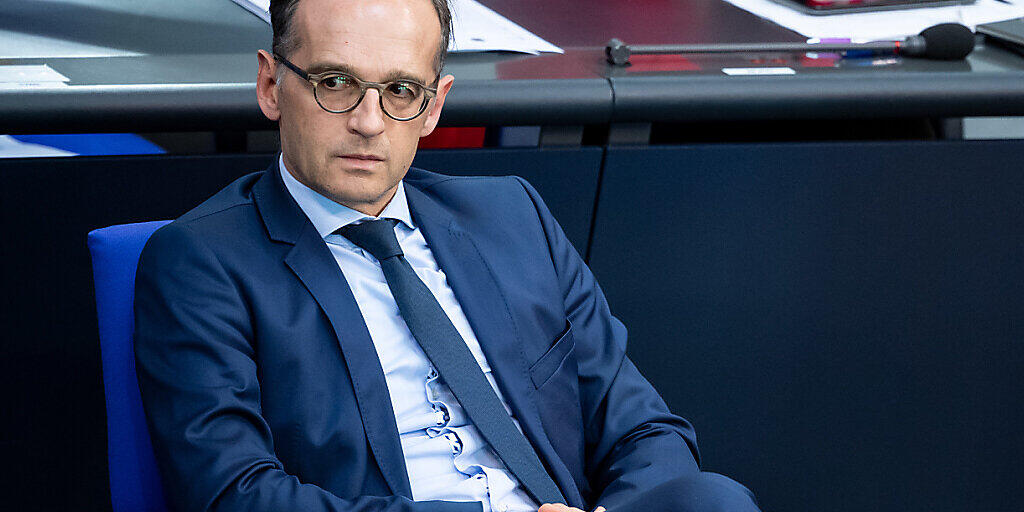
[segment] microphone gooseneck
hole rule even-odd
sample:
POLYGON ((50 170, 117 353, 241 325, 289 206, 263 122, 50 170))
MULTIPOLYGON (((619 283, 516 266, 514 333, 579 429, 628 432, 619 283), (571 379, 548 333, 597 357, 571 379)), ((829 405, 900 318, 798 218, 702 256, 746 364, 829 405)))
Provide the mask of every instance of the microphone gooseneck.
POLYGON ((631 46, 617 39, 611 39, 605 47, 606 58, 609 63, 620 66, 628 64, 631 55, 638 54, 726 53, 757 52, 833 52, 866 51, 878 53, 890 53, 939 60, 957 60, 965 58, 974 49, 975 41, 973 32, 965 26, 954 23, 944 23, 927 28, 918 35, 899 41, 879 41, 864 43, 805 43, 801 42, 779 43, 709 44, 674 45, 637 45, 631 46))

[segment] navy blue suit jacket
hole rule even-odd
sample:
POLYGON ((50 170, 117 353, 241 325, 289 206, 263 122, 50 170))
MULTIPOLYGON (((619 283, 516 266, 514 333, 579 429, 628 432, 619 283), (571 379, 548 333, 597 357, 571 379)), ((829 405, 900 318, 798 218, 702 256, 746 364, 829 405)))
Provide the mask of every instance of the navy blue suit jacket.
MULTIPOLYGON (((140 387, 158 462, 172 507, 185 511, 479 511, 479 503, 413 502, 394 416, 380 363, 354 298, 326 244, 285 189, 276 165, 239 179, 201 205, 154 234, 142 254, 136 282, 136 356, 140 387)), ((534 189, 521 178, 449 177, 412 168, 405 179, 411 212, 475 330, 505 398, 569 505, 587 509, 599 504, 610 508, 675 477, 697 472, 697 450, 691 425, 669 412, 663 401, 626 356, 626 328, 612 316, 597 283, 534 189)))

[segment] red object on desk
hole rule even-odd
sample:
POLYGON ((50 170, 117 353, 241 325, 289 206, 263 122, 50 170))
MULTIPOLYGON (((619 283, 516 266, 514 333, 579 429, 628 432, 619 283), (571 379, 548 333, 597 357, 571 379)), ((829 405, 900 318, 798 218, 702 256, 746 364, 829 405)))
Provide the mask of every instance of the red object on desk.
POLYGON ((423 149, 479 148, 483 146, 486 129, 483 127, 438 127, 428 136, 420 139, 418 147, 423 149))
POLYGON ((652 55, 642 54, 630 56, 630 65, 627 69, 628 72, 659 72, 682 71, 695 71, 700 70, 700 67, 692 61, 679 55, 667 54, 654 54, 652 55))

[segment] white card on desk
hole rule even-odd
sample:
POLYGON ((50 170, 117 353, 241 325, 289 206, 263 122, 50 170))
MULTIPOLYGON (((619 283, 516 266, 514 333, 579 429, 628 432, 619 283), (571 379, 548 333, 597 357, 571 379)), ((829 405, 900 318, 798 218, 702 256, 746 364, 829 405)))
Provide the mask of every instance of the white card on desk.
POLYGON ((723 73, 732 76, 754 76, 777 75, 791 75, 795 74, 795 70, 788 67, 757 67, 753 68, 722 68, 723 73))
POLYGON ((70 80, 69 79, 46 64, 40 65, 0 65, 0 84, 29 84, 52 83, 61 84, 70 80))

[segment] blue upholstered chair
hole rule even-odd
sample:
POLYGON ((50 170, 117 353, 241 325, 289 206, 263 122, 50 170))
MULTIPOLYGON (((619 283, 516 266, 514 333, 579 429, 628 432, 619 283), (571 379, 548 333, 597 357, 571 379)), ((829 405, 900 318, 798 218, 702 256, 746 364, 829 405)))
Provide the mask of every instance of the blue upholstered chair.
POLYGON ((136 269, 141 251, 148 239, 156 229, 168 223, 168 220, 113 226, 89 232, 88 245, 92 258, 96 295, 107 418, 109 475, 113 512, 165 512, 167 508, 144 416, 136 376, 133 346, 133 306, 136 269))

